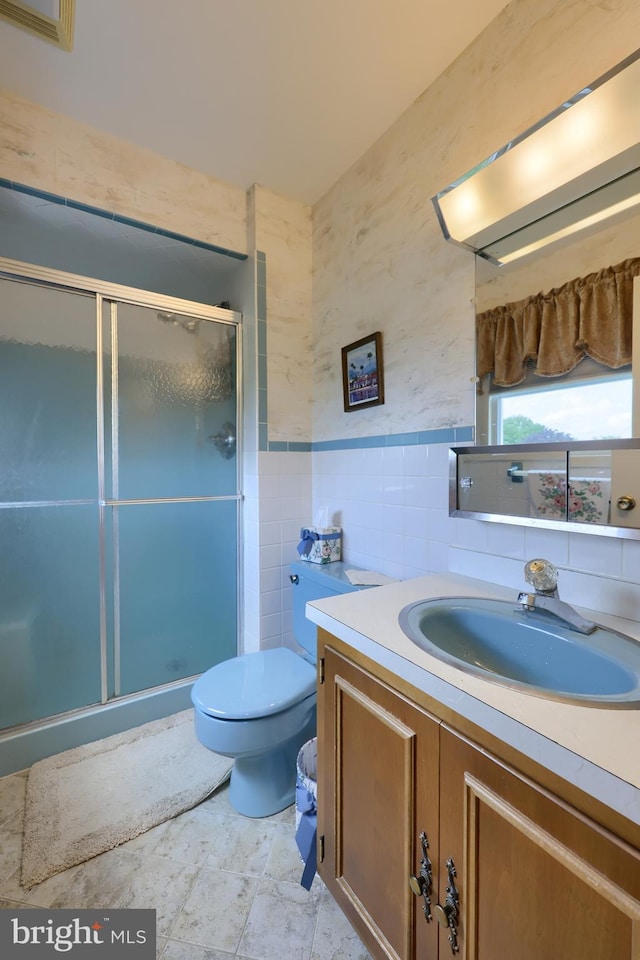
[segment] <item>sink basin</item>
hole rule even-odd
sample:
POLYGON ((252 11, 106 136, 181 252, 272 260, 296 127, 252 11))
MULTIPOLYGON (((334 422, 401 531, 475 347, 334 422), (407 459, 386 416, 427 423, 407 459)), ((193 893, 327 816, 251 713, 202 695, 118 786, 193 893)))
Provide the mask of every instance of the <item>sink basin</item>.
POLYGON ((599 627, 589 635, 579 634, 546 611, 525 611, 514 602, 484 598, 452 597, 418 601, 403 608, 399 615, 399 624, 410 640, 429 654, 470 674, 542 697, 593 706, 631 708, 640 707, 640 642, 610 629, 599 627))

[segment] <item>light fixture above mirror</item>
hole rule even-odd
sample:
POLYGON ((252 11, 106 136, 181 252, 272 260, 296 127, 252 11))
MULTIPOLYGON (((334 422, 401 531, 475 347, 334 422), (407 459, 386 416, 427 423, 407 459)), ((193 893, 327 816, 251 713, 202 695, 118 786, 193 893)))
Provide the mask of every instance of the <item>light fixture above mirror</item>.
POLYGON ((445 238, 500 266, 640 203, 640 49, 612 70, 567 100, 549 116, 513 140, 432 198, 445 238))

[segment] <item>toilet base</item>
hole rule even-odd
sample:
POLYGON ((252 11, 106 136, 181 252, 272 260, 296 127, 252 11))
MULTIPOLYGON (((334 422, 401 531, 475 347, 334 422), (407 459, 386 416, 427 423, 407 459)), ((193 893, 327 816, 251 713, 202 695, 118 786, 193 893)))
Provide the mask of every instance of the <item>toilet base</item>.
POLYGON ((316 735, 316 712, 314 708, 306 725, 284 744, 280 744, 277 748, 257 756, 235 758, 229 785, 229 801, 235 810, 246 817, 259 818, 270 816, 279 812, 292 804, 295 800, 296 778, 296 763, 298 752, 304 743, 316 735))

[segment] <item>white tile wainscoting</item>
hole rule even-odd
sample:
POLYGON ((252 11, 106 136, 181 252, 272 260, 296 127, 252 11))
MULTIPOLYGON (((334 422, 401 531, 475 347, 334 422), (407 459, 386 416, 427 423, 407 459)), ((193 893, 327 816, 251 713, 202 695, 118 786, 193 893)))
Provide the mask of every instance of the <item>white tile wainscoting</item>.
POLYGON ((343 557, 349 564, 403 579, 449 570, 521 589, 524 585, 523 564, 534 556, 546 557, 560 568, 559 593, 568 602, 631 619, 640 619, 640 541, 448 517, 448 460, 450 443, 418 443, 295 452, 262 452, 257 456, 253 506, 249 503, 260 552, 260 579, 244 588, 260 600, 255 629, 262 647, 285 643, 295 648, 291 625, 291 594, 288 565, 299 557, 296 551, 300 527, 309 524, 318 508, 327 505, 330 518, 343 528, 343 557))

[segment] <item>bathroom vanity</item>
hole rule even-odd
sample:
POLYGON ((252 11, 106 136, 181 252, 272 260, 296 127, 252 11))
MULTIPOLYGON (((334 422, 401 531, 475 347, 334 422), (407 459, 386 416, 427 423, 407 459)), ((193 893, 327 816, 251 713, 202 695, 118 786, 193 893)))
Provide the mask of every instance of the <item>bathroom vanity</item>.
MULTIPOLYGON (((638 960, 640 948, 640 709, 600 709, 539 698, 465 674, 413 645, 398 626, 398 614, 404 605, 429 597, 482 595, 513 600, 513 591, 455 575, 436 575, 381 587, 367 593, 309 603, 306 614, 318 625, 319 873, 375 958, 444 958, 454 955, 475 960, 516 957, 520 960, 638 960)), ((631 633, 635 623, 595 614, 598 622, 631 633)))

